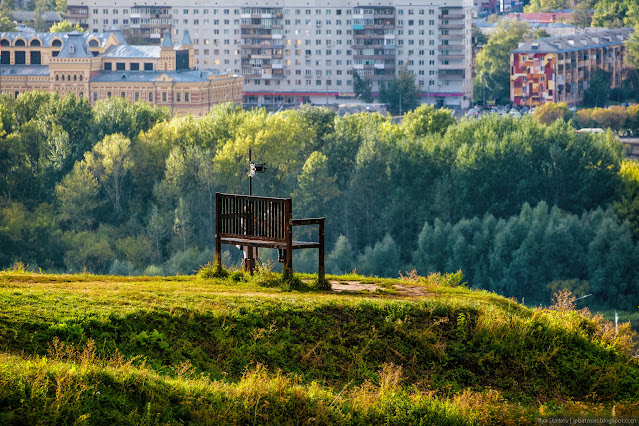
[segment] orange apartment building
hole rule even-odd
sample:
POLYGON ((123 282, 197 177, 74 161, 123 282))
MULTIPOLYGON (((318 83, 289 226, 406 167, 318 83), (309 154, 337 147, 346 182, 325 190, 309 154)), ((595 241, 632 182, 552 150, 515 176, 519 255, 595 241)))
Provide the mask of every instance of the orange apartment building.
POLYGON ((9 93, 14 96, 27 91, 55 91, 63 95, 68 93, 88 97, 92 105, 102 99, 118 96, 134 101, 142 100, 154 105, 168 107, 173 115, 185 115, 202 116, 209 112, 213 105, 224 102, 242 103, 243 93, 243 78, 230 72, 205 71, 194 69, 193 46, 188 31, 184 33, 180 45, 174 46, 168 31, 161 46, 142 46, 128 45, 118 29, 102 33, 50 33, 26 32, 0 33, 0 92, 9 93))
POLYGON ((565 36, 544 38, 522 44, 511 53, 511 65, 510 98, 513 105, 534 106, 550 102, 564 102, 571 106, 583 102, 584 92, 588 89, 591 76, 600 68, 611 73, 611 88, 620 87, 626 52, 625 42, 632 34, 633 28, 622 28, 565 36))

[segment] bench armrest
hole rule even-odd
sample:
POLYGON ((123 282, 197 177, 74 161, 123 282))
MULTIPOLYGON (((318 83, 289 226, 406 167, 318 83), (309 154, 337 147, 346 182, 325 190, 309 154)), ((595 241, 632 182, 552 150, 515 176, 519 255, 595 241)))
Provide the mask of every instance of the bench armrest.
POLYGON ((325 219, 324 217, 320 218, 314 218, 296 219, 292 219, 291 221, 293 226, 317 225, 324 223, 325 219))

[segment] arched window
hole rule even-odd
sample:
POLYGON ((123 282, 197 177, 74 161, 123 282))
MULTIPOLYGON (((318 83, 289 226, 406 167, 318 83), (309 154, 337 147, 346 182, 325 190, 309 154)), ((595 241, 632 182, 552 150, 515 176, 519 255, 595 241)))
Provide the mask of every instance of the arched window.
POLYGON ((68 81, 71 81, 71 75, 68 75, 67 77, 68 81))
POLYGON ((39 40, 35 39, 31 41, 30 44, 31 47, 39 47, 41 46, 41 42, 39 40))
POLYGON ((56 74, 55 78, 57 82, 58 80, 59 82, 59 75, 56 74))
POLYGON ((99 47, 99 42, 95 39, 93 39, 89 41, 89 47, 91 47, 95 48, 99 47))
POLYGON ((61 77, 62 81, 66 80, 65 79, 65 75, 62 74, 61 77))
POLYGON ((10 45, 10 44, 9 40, 5 39, 1 39, 3 40, 0 40, 0 46, 5 47, 11 46, 10 45))
POLYGON ((19 39, 15 41, 14 46, 24 46, 26 45, 24 40, 20 39, 19 39))
POLYGON ((60 47, 62 45, 62 41, 58 39, 57 39, 53 41, 52 44, 53 47, 60 47))
POLYGON ((81 73, 80 77, 80 81, 83 81, 83 76, 81 73))
POLYGON ((77 75, 74 75, 73 78, 74 81, 77 81, 77 75))

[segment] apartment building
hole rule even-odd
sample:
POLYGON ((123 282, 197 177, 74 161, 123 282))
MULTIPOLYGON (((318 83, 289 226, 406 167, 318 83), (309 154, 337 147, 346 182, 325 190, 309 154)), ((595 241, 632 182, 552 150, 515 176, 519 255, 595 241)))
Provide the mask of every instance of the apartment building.
POLYGON ((522 44, 511 53, 511 71, 510 96, 513 104, 533 106, 549 102, 565 102, 570 105, 576 105, 583 101, 584 93, 589 86, 589 80, 597 70, 602 69, 611 73, 611 88, 620 87, 624 60, 626 53, 625 42, 632 34, 633 28, 622 28, 557 37, 549 37, 522 44))
POLYGON ((152 3, 136 0, 68 0, 67 20, 84 26, 91 32, 99 32, 114 25, 145 38, 150 42, 157 42, 168 32, 176 41, 188 29, 193 40, 195 66, 200 69, 228 70, 244 76, 245 106, 288 107, 307 102, 322 105, 355 101, 352 72, 357 72, 372 83, 372 93, 378 93, 381 82, 394 78, 403 69, 413 74, 421 92, 423 101, 440 106, 466 108, 472 100, 471 51, 472 0, 363 0, 278 0, 260 3, 223 0, 212 2, 197 2, 193 0, 156 0, 152 3))
POLYGON ((231 101, 242 103, 242 76, 212 71, 198 71, 193 69, 193 46, 188 32, 184 32, 181 45, 174 46, 168 33, 161 46, 141 46, 127 45, 118 29, 101 33, 54 33, 20 32, 0 33, 0 92, 17 96, 21 93, 33 90, 58 92, 62 95, 69 93, 88 98, 92 104, 102 99, 118 96, 134 101, 143 100, 155 105, 168 107, 174 115, 190 115, 199 116, 206 114, 214 104, 231 101))

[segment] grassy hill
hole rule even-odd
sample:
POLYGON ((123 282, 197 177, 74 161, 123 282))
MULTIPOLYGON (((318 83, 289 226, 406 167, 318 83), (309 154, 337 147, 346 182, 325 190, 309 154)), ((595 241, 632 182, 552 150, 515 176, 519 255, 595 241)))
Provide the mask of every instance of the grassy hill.
POLYGON ((375 283, 379 290, 338 293, 314 290, 311 284, 282 285, 271 273, 248 279, 237 273, 222 279, 183 276, 162 278, 35 274, 18 271, 0 272, 0 424, 400 424, 533 424, 541 416, 639 416, 639 366, 628 325, 615 332, 613 325, 599 317, 567 309, 531 309, 491 293, 456 286, 459 276, 434 276, 406 281, 348 276, 330 279, 375 283))

